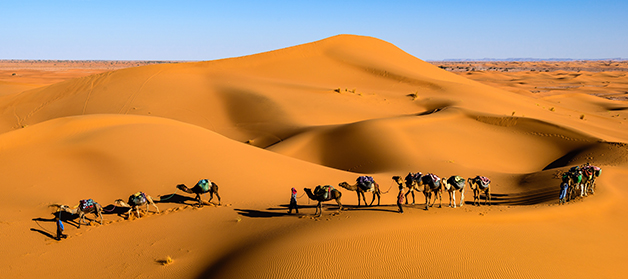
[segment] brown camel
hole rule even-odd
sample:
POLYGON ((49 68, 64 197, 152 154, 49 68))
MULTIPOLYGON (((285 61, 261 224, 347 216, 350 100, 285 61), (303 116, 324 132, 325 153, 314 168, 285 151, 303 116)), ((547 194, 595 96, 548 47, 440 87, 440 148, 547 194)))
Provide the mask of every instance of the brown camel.
POLYGON ((440 202, 439 204, 439 208, 442 208, 442 192, 443 186, 439 177, 433 174, 428 174, 421 177, 421 182, 424 186, 423 187, 423 192, 425 196, 426 200, 426 210, 430 210, 428 208, 434 205, 437 198, 439 198, 440 202), (432 195, 434 195, 434 200, 431 206, 429 201, 432 195))
POLYGON ((201 199, 201 194, 210 193, 210 198, 208 201, 209 204, 213 198, 214 194, 218 197, 218 205, 222 204, 221 203, 221 199, 218 193, 218 185, 212 181, 205 179, 201 179, 195 186, 190 189, 184 184, 180 184, 175 187, 187 193, 196 194, 195 198, 198 202, 198 206, 202 206, 204 204, 201 199), (210 183, 211 187, 207 187, 210 183))
POLYGON ((474 196, 474 200, 473 202, 475 206, 477 200, 477 205, 480 206, 480 196, 483 192, 485 196, 485 206, 487 203, 490 207, 491 198, 490 191, 490 179, 479 175, 474 178, 468 178, 469 187, 473 190, 474 196))
POLYGON ((135 210, 137 217, 139 218, 141 217, 140 212, 140 208, 142 205, 146 205, 146 212, 148 213, 149 208, 149 204, 153 206, 159 214, 159 209, 155 204, 152 197, 142 192, 137 192, 129 197, 128 202, 129 203, 125 203, 121 198, 117 200, 113 203, 121 206, 130 208, 127 213, 130 218, 132 210, 135 210))
POLYGON ((323 194, 315 195, 310 188, 304 188, 304 191, 311 200, 318 201, 315 214, 317 217, 322 215, 322 202, 327 201, 334 200, 338 203, 339 207, 339 212, 342 211, 343 207, 341 201, 341 199, 342 193, 331 186, 327 184, 327 187, 330 187, 330 191, 325 195, 323 194))
POLYGON ((358 206, 360 206, 360 198, 361 196, 366 206, 367 204, 365 197, 365 192, 373 192, 373 197, 371 203, 367 206, 372 206, 376 196, 378 200, 378 207, 380 204, 381 192, 379 186, 376 182, 372 181, 369 186, 365 183, 356 182, 356 184, 351 185, 346 182, 340 182, 339 186, 348 190, 356 192, 358 197, 358 206))
POLYGON ((465 185, 466 183, 465 179, 459 176, 452 176, 447 179, 442 179, 442 183, 444 188, 448 193, 450 202, 449 203, 449 207, 457 208, 456 207, 455 192, 458 191, 460 192, 460 207, 462 207, 464 202, 465 185))
MULTIPOLYGON (((61 210, 69 213, 73 215, 79 215, 78 229, 81 225, 81 223, 85 220, 85 216, 88 212, 97 215, 95 216, 100 218, 100 223, 102 226, 103 220, 102 211, 103 209, 101 205, 95 202, 91 199, 86 200, 81 200, 78 205, 72 208, 66 205, 60 205, 59 208, 61 210)), ((89 224, 91 224, 91 219, 89 224)))
POLYGON ((415 196, 414 192, 423 192, 423 188, 424 186, 422 183, 421 179, 422 175, 420 172, 416 173, 412 173, 410 172, 405 178, 405 184, 409 189, 407 193, 406 191, 405 198, 405 203, 408 204, 408 195, 411 194, 413 200, 412 205, 416 204, 415 203, 415 196))

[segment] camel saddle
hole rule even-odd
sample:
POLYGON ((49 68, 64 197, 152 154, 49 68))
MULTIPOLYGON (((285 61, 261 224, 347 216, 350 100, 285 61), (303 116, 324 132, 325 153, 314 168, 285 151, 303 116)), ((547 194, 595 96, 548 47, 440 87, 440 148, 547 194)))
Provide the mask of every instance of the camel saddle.
POLYGON ((144 193, 142 192, 138 192, 129 197, 128 203, 131 205, 141 205, 146 203, 146 197, 144 193))
POLYGON ((200 187, 200 188, 204 194, 205 193, 209 191, 212 184, 211 183, 208 179, 200 179, 195 186, 196 187, 200 187))
POLYGON ((85 211, 87 209, 94 207, 95 201, 94 203, 93 199, 83 199, 85 200, 80 200, 79 205, 79 207, 81 211, 85 211))
POLYGON ((465 188, 464 187, 466 180, 460 176, 453 176, 449 178, 447 182, 452 185, 455 189, 459 190, 463 188, 465 188))
POLYGON ((488 188, 489 185, 491 181, 490 180, 490 179, 484 176, 478 176, 476 179, 476 180, 481 188, 485 189, 488 188))
POLYGON ((325 185, 325 186, 318 185, 314 190, 314 195, 318 197, 323 197, 324 199, 328 199, 332 190, 334 189, 333 186, 329 185, 325 185))
POLYGON ((357 178, 356 181, 358 183, 358 187, 359 187, 364 191, 369 191, 373 189, 375 183, 373 177, 369 176, 361 176, 357 178))
POLYGON ((440 187, 440 179, 439 177, 435 175, 430 173, 421 177, 423 183, 429 185, 431 188, 440 187))

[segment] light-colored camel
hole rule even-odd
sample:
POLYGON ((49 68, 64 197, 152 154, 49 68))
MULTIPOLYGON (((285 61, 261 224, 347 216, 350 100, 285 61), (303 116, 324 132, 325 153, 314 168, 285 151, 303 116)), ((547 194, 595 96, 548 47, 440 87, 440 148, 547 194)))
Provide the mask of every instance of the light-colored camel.
POLYGON ((480 199, 481 193, 484 193, 485 197, 485 206, 487 203, 490 207, 491 198, 490 191, 490 180, 488 180, 489 184, 484 184, 482 181, 482 176, 477 176, 474 178, 470 178, 466 181, 469 183, 469 187, 473 190, 474 195, 474 199, 473 204, 475 205, 477 201, 477 205, 480 206, 480 199))
POLYGON ((180 184, 176 186, 179 189, 187 193, 196 194, 196 195, 195 199, 198 201, 198 205, 201 206, 204 204, 201 199, 201 194, 209 193, 210 195, 210 199, 209 197, 208 203, 210 203, 214 196, 214 194, 217 196, 218 200, 218 205, 222 204, 221 203, 221 198, 219 194, 218 193, 218 185, 212 181, 211 182, 211 187, 206 191, 203 190, 201 186, 197 183, 195 186, 190 189, 184 184, 180 184))
POLYGON ((415 196, 414 192, 423 192, 424 188, 423 190, 424 185, 422 183, 421 179, 422 175, 419 171, 419 173, 411 173, 411 172, 405 177, 404 181, 406 186, 409 189, 407 193, 406 191, 405 198, 405 203, 408 204, 408 195, 411 194, 413 200, 412 205, 416 204, 415 203, 415 196))
POLYGON ((152 197, 142 192, 138 192, 128 197, 128 203, 126 203, 121 199, 116 200, 114 203, 123 207, 127 207, 131 208, 127 211, 127 215, 130 217, 132 211, 135 211, 138 218, 141 218, 140 212, 140 208, 142 205, 146 205, 146 212, 148 213, 149 208, 149 204, 156 208, 157 213, 161 213, 158 208, 153 201, 152 197))
POLYGON ((459 176, 452 176, 447 179, 441 179, 444 189, 449 193, 449 207, 456 208, 456 204, 455 193, 456 191, 460 192, 460 207, 462 207, 464 203, 464 199, 465 187, 466 183, 465 179, 459 176))
MULTIPOLYGON (((85 219, 85 215, 88 213, 92 213, 100 218, 100 223, 102 226, 103 220, 102 213, 103 209, 101 205, 93 201, 91 206, 82 207, 83 201, 81 201, 78 205, 72 208, 66 205, 60 205, 59 208, 61 210, 69 213, 73 215, 79 215, 78 229, 81 225, 81 224, 85 219)), ((89 223, 91 225, 91 219, 89 223)))
POLYGON ((426 210, 430 210, 428 208, 434 205, 437 198, 440 199, 439 208, 442 208, 442 196, 443 186, 441 180, 438 176, 431 174, 427 174, 421 177, 421 183, 423 186, 423 191, 426 201, 426 210), (434 200, 430 206, 430 199, 433 194, 434 196, 434 200))
POLYGON ((304 188, 304 191, 311 200, 318 201, 315 214, 317 217, 322 215, 322 202, 333 200, 335 200, 339 206, 339 212, 342 211, 343 207, 341 200, 342 193, 332 187, 331 191, 330 192, 326 197, 323 195, 315 195, 310 188, 304 188))
POLYGON ((595 182, 596 182, 596 178, 600 175, 601 171, 602 170, 598 167, 594 166, 587 163, 587 164, 582 167, 583 178, 584 192, 585 197, 589 193, 594 194, 596 185, 595 182))
POLYGON ((351 185, 346 182, 342 182, 338 184, 341 187, 351 191, 355 191, 357 193, 358 201, 358 206, 360 206, 360 198, 361 196, 363 200, 366 207, 367 203, 365 197, 365 192, 371 192, 373 193, 373 197, 371 203, 367 206, 372 206, 373 203, 375 199, 376 196, 378 200, 378 207, 380 204, 381 192, 379 186, 376 182, 372 183, 371 187, 369 189, 365 190, 361 187, 360 188, 359 183, 354 183, 356 184, 351 185))

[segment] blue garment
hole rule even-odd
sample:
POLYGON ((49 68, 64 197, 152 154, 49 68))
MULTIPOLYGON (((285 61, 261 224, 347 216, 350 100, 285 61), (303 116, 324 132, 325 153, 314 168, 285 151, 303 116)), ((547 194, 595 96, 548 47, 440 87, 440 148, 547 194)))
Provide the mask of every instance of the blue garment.
POLYGON ((568 186, 568 184, 566 183, 562 183, 561 185, 561 189, 559 199, 562 200, 566 197, 568 186))

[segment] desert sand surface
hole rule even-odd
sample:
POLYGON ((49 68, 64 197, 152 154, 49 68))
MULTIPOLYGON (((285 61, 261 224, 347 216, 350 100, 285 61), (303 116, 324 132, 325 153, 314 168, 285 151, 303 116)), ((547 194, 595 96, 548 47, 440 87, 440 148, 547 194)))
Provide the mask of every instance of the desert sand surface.
MULTIPOLYGON (((560 83, 562 73, 582 86, 610 81, 613 87, 594 87, 596 92, 530 92, 530 88, 512 84, 514 77, 496 70, 453 73, 408 54, 390 43, 372 37, 341 35, 319 41, 249 56, 204 62, 154 64, 103 70, 55 81, 54 74, 66 75, 65 69, 34 73, 25 81, 0 80, 0 169, 3 180, 0 198, 1 278, 24 278, 312 278, 623 278, 627 247, 628 213, 620 206, 628 194, 628 100, 606 96, 617 95, 622 71, 585 72, 575 78, 573 71, 518 73, 531 81, 560 83), (416 192, 416 205, 405 205, 403 214, 397 213, 397 187, 391 176, 404 176, 409 172, 434 173, 441 177, 482 175, 491 178, 492 205, 473 205, 473 194, 467 185, 463 207, 450 208, 447 192, 441 202, 426 210, 424 194, 416 192), (587 162, 603 168, 595 193, 558 206, 560 173, 587 162), (103 225, 92 213, 86 216, 92 223, 78 228, 76 216, 63 215, 67 239, 56 241, 55 204, 77 205, 79 200, 92 198, 105 208, 103 225), (342 180, 354 184, 359 175, 374 176, 383 194, 379 205, 358 207, 357 193, 337 186, 342 180), (191 186, 204 177, 219 185, 220 205, 216 198, 204 207, 195 207, 194 195, 177 190, 178 183, 191 186), (303 194, 303 189, 330 184, 342 193, 343 212, 333 200, 323 203, 322 217, 314 217, 316 203, 303 194), (154 198, 160 213, 152 207, 139 218, 126 215, 127 208, 112 205, 116 199, 124 199, 141 190, 154 198), (287 215, 291 187, 298 189, 299 214, 287 215)), ((19 70, 0 68, 5 73, 19 70)))

